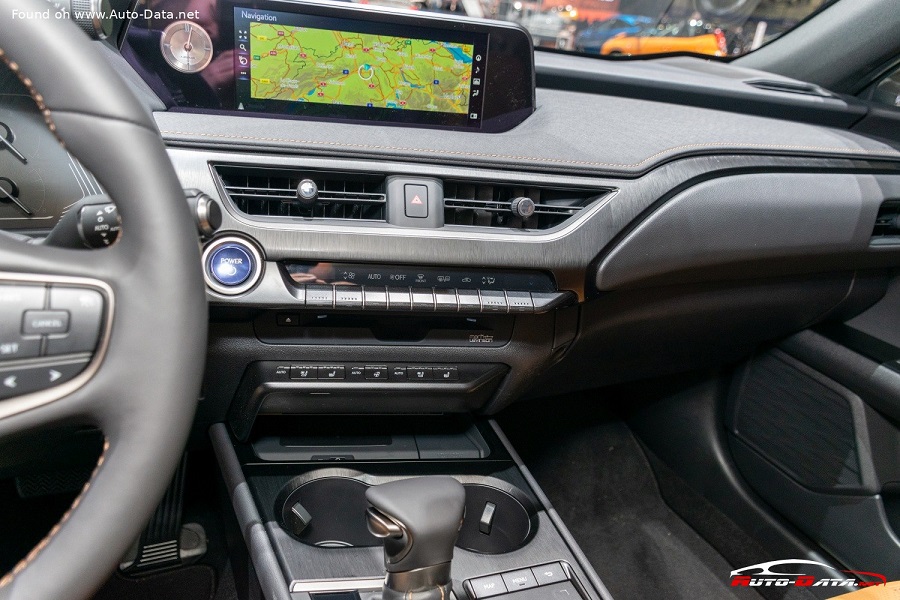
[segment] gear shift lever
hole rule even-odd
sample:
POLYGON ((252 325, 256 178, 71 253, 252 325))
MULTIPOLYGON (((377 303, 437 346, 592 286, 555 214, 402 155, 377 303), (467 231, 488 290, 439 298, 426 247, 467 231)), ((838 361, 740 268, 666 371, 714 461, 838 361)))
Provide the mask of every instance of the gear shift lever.
POLYGON ((384 540, 384 560, 387 573, 383 593, 383 600, 449 600, 453 551, 462 522, 465 506, 465 488, 452 477, 436 476, 401 480, 372 487, 367 490, 366 497, 371 506, 366 513, 369 532, 384 540))

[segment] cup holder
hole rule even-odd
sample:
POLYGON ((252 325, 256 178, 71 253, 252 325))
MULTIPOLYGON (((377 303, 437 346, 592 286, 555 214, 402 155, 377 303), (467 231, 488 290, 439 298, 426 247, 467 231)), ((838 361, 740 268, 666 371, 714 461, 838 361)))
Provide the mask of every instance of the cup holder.
MULTIPOLYGON (((340 547, 367 547, 380 546, 382 542, 367 531, 365 513, 368 505, 364 494, 369 486, 403 478, 371 475, 344 469, 323 469, 295 478, 282 489, 276 500, 275 512, 280 518, 280 525, 297 540, 308 545, 325 548, 340 547)), ((536 506, 529 496, 512 484, 491 477, 466 476, 458 478, 466 489, 466 511, 456 547, 484 554, 500 554, 516 550, 526 545, 534 535, 537 529, 536 506), (488 524, 486 512, 494 514, 488 524)))

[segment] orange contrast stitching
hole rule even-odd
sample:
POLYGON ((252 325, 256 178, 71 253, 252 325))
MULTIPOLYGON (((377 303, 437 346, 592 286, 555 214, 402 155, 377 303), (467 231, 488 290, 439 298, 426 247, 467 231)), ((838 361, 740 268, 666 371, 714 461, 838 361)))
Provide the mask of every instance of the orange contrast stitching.
POLYGON ((612 163, 498 154, 444 150, 429 148, 414 148, 391 146, 356 144, 318 140, 302 140, 265 137, 224 135, 204 132, 160 131, 162 135, 180 135, 215 138, 227 140, 246 140, 281 143, 377 150, 385 150, 443 155, 468 156, 523 161, 603 167, 639 167, 663 155, 681 150, 715 147, 727 147, 735 150, 756 149, 806 151, 817 151, 860 156, 873 155, 900 158, 900 150, 875 150, 813 146, 715 142, 682 145, 663 150, 637 163, 612 163))
POLYGON ((84 496, 88 491, 105 460, 106 454, 110 446, 109 441, 104 439, 103 450, 97 464, 90 477, 71 506, 56 525, 49 532, 31 551, 27 556, 23 559, 8 573, 0 580, 0 590, 13 582, 15 578, 37 558, 72 515, 74 511, 80 504, 84 496))

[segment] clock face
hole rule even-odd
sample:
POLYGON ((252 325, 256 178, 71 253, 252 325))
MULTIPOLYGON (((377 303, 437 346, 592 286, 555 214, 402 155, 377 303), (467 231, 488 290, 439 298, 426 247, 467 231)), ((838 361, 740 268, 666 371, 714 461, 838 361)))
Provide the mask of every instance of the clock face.
POLYGON ((209 65, 213 55, 213 45, 210 37, 206 31, 198 25, 189 21, 178 21, 169 25, 163 32, 160 44, 161 51, 165 60, 172 68, 185 73, 196 73, 201 71, 209 65))

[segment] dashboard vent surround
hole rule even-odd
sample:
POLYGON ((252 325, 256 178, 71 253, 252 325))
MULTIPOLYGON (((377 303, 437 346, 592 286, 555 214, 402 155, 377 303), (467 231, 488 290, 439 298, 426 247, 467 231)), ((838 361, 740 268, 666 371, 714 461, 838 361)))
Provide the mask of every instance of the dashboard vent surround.
POLYGON ((589 205, 609 194, 611 189, 572 189, 538 186, 526 186, 455 180, 445 180, 444 185, 444 217, 446 225, 450 225, 540 230, 553 228, 572 218, 589 205), (521 197, 528 197, 535 203, 534 215, 524 219, 512 212, 512 200, 521 197))
POLYGON ((897 243, 900 239, 900 200, 888 200, 881 205, 873 228, 872 241, 875 242, 880 241, 892 243, 897 243))
POLYGON ((385 208, 386 202, 385 177, 368 174, 291 169, 218 165, 215 169, 223 189, 238 210, 250 216, 261 217, 287 217, 365 221, 385 221, 385 208), (296 191, 298 184, 305 179, 313 179, 318 189, 318 196, 314 204, 307 206, 299 202, 296 191))

